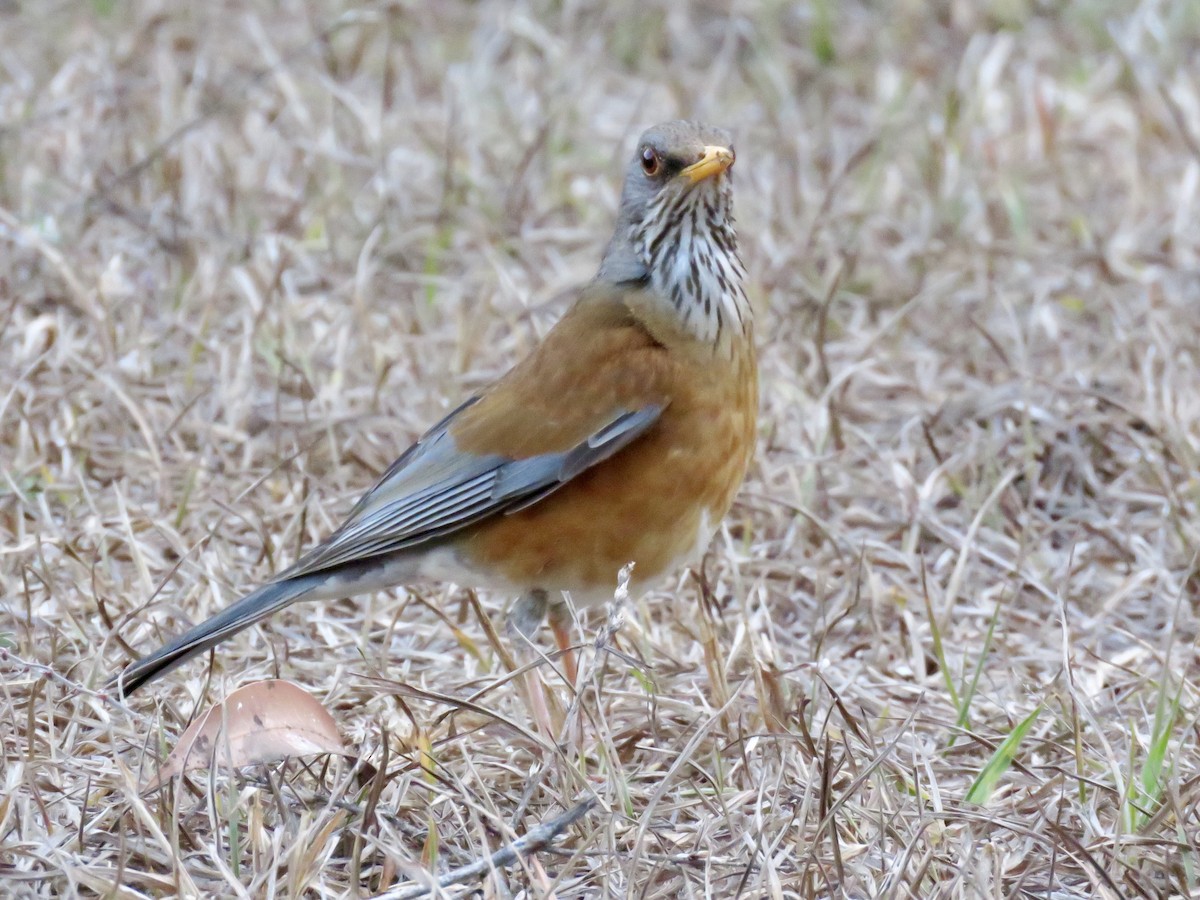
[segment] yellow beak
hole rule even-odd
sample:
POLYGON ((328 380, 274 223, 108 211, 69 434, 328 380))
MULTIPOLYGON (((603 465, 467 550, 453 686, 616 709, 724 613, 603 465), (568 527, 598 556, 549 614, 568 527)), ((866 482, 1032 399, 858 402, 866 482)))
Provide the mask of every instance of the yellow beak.
POLYGON ((731 149, 718 146, 706 146, 699 161, 685 168, 680 172, 680 176, 688 180, 693 185, 725 171, 734 163, 735 155, 731 149))

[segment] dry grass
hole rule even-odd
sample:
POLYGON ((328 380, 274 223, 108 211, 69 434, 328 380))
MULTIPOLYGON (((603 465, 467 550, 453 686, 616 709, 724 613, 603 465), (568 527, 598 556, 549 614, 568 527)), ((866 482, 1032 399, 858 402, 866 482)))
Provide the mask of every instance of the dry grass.
MULTIPOLYGON (((0 9, 0 894, 20 895, 356 897, 477 860, 589 797, 598 801, 553 850, 448 891, 498 897, 1200 897, 1196 550, 1200 529, 1200 77, 1200 5, 1190 2, 791 4, 575 3, 76 3, 8 1, 0 9), (686 574, 629 608, 612 638, 602 615, 580 623, 585 681, 575 697, 543 666, 557 734, 543 734, 467 595, 441 586, 294 609, 221 648, 212 677, 196 662, 121 706, 95 691, 126 658, 220 607, 326 533, 377 471, 453 401, 506 368, 554 321, 560 291, 591 276, 612 222, 619 168, 640 127, 682 113, 738 129, 738 211, 760 324, 764 399, 759 458, 699 580, 686 574), (276 672, 315 691, 359 748, 363 764, 297 765, 195 779, 167 794, 141 798, 135 785, 203 703, 276 672), (990 793, 974 781, 1001 747, 1015 754, 990 793)), ((508 598, 480 598, 496 620, 508 598)))

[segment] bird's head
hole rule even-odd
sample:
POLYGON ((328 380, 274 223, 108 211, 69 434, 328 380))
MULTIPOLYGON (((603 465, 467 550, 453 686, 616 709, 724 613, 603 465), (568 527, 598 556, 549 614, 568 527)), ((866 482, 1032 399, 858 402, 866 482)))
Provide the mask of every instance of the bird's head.
POLYGON ((723 129, 688 121, 676 121, 652 127, 641 136, 626 175, 616 230, 601 265, 598 279, 615 283, 644 282, 674 308, 686 329, 700 339, 717 342, 729 327, 746 331, 750 313, 741 284, 745 272, 738 256, 732 204, 731 168, 736 160, 731 134, 723 129))

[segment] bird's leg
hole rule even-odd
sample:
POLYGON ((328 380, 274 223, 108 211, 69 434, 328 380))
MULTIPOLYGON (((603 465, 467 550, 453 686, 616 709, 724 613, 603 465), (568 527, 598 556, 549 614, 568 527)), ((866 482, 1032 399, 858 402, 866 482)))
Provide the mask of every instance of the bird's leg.
POLYGON ((531 643, 534 635, 544 619, 549 624, 560 652, 565 678, 569 684, 574 685, 577 677, 577 664, 570 631, 574 619, 565 598, 557 603, 550 603, 547 591, 540 589, 532 589, 519 597, 509 612, 508 621, 510 628, 531 643))
POLYGON ((543 621, 546 617, 549 601, 547 591, 535 588, 521 595, 514 603, 508 615, 508 625, 528 641, 532 641, 533 637, 543 621))
POLYGON ((573 622, 573 618, 570 608, 565 600, 549 606, 547 618, 561 656, 564 673, 568 684, 572 686, 576 684, 578 669, 570 631, 573 622))
MULTIPOLYGON (((533 644, 533 637, 544 619, 549 605, 547 591, 540 589, 533 589, 519 596, 510 610, 507 621, 507 627, 514 636, 521 638, 517 642, 523 649, 522 656, 527 656, 528 652, 532 649, 544 658, 533 644)), ((549 702, 538 672, 535 667, 523 675, 524 691, 532 717, 544 734, 551 738, 558 733, 555 722, 561 723, 563 718, 562 711, 556 707, 556 716, 551 715, 549 702)))

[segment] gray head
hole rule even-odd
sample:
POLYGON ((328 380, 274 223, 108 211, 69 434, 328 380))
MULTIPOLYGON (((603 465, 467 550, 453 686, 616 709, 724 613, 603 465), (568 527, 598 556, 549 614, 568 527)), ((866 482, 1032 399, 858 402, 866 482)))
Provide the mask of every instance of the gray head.
POLYGON ((749 308, 740 285, 744 274, 738 255, 732 208, 731 171, 735 157, 731 134, 723 129, 689 121, 675 121, 656 126, 643 133, 627 171, 616 229, 601 264, 597 279, 614 283, 646 282, 675 308, 687 328, 703 339, 718 340, 725 326, 734 321, 747 328, 749 308))

